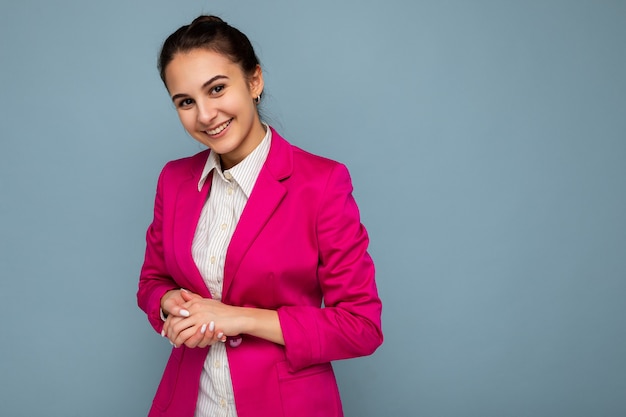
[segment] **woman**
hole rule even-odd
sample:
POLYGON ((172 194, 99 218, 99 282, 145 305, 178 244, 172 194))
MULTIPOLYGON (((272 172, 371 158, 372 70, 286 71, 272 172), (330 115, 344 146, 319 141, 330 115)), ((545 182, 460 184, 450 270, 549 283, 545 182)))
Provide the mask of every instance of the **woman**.
POLYGON ((148 416, 190 417, 195 416, 283 417, 342 416, 342 408, 330 361, 371 354, 382 343, 380 302, 374 279, 374 266, 367 252, 368 236, 360 221, 347 168, 339 163, 304 152, 285 141, 275 130, 261 122, 257 109, 264 86, 262 70, 247 36, 215 16, 202 16, 167 37, 159 59, 159 72, 186 131, 209 149, 194 156, 167 163, 159 177, 153 221, 148 230, 146 254, 139 281, 138 302, 154 328, 174 346, 148 416))

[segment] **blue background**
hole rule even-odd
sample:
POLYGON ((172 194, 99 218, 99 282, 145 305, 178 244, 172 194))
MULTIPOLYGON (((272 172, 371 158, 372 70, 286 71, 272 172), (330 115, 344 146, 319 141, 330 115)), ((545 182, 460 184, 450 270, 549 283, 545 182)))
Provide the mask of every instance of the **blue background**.
POLYGON ((149 0, 69 1, 2 1, 0 8, 0 330, 0 415, 9 417, 140 416, 147 412, 170 347, 152 331, 134 299, 158 173, 166 161, 197 152, 201 147, 184 133, 155 69, 156 56, 164 37, 202 12, 218 14, 253 39, 266 73, 265 116, 287 139, 306 149, 346 163, 351 171, 364 224, 368 227, 384 309, 385 344, 372 356, 335 364, 347 416, 509 417, 522 416, 626 416, 626 1, 400 1, 233 1, 149 0))

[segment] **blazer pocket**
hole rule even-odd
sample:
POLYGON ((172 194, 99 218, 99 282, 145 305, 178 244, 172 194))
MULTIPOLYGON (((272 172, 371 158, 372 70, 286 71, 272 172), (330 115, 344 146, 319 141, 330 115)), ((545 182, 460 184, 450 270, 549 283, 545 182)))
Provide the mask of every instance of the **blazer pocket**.
POLYGON ((173 397, 180 371, 180 366, 185 349, 183 348, 173 349, 166 366, 161 380, 154 398, 154 404, 162 411, 166 410, 169 406, 173 398, 173 397))
POLYGON ((289 371, 287 362, 278 362, 276 366, 278 376, 282 406, 284 417, 337 417, 342 416, 340 397, 333 370, 330 363, 315 365, 296 372, 289 371))

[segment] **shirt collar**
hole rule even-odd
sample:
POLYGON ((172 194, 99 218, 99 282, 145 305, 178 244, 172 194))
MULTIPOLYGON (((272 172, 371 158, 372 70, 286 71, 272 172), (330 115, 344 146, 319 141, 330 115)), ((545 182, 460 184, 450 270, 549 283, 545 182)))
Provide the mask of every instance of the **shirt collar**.
MULTIPOLYGON (((248 198, 251 193, 259 173, 269 153, 271 141, 271 130, 269 126, 264 123, 266 134, 258 146, 247 156, 241 162, 225 172, 229 173, 241 188, 248 198)), ((224 181, 228 181, 224 175, 224 170, 222 172, 219 155, 211 150, 208 157, 198 183, 198 191, 201 191, 204 184, 208 176, 214 169, 224 181)))

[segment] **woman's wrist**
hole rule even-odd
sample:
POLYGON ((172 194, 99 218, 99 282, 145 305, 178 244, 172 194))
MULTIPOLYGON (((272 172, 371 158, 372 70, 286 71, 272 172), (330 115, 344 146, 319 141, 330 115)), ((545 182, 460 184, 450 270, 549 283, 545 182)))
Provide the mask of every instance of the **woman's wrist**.
POLYGON ((272 342, 282 345, 284 345, 284 340, 277 312, 273 310, 254 308, 239 307, 240 311, 238 313, 240 317, 242 329, 242 333, 265 339, 272 342))
POLYGON ((170 290, 168 291, 161 297, 160 302, 160 311, 161 319, 165 321, 165 320, 170 313, 166 307, 165 306, 166 301, 176 292, 180 290, 175 289, 177 290, 170 290))

